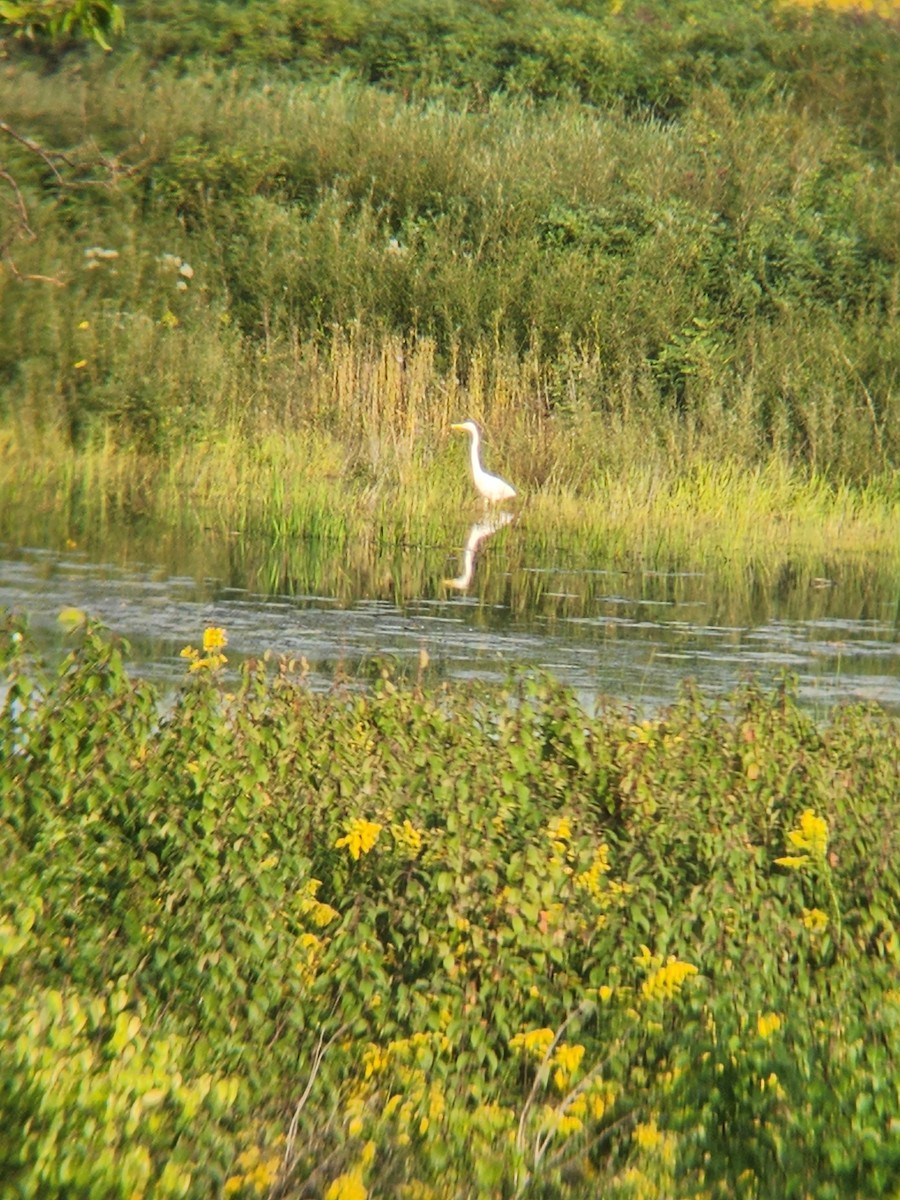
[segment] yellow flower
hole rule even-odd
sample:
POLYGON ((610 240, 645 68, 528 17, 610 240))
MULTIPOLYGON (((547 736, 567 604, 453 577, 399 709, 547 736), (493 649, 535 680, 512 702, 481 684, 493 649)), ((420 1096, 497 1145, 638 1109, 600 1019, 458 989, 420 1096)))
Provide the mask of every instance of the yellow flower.
POLYGON ((385 1070, 389 1064, 389 1053, 374 1043, 369 1043, 364 1050, 363 1054, 364 1076, 367 1080, 374 1074, 378 1074, 385 1070))
POLYGON ((362 854, 367 854, 374 846, 383 827, 381 824, 354 817, 345 827, 346 832, 344 836, 336 840, 335 848, 346 847, 354 860, 358 860, 362 854))
POLYGON ((304 886, 302 896, 299 903, 300 912, 311 917, 312 923, 321 928, 340 916, 340 912, 329 905, 316 899, 316 895, 321 884, 319 879, 309 879, 304 886))
POLYGON ((773 1034, 779 1030, 782 1024, 782 1018, 776 1013, 771 1012, 758 1015, 757 1025, 758 1033, 764 1040, 768 1040, 773 1034))
POLYGON ((572 833, 570 819, 566 816, 561 816, 555 823, 551 823, 548 827, 548 835, 552 840, 567 841, 571 839, 572 833))
POLYGON ((653 955, 649 948, 645 944, 641 944, 641 954, 634 956, 633 961, 638 965, 646 969, 658 966, 662 960, 657 956, 653 955))
POLYGON ((801 869, 810 861, 807 855, 801 856, 783 856, 775 859, 776 864, 791 869, 801 869))
POLYGON ((212 627, 205 629, 203 637, 203 653, 189 645, 184 647, 180 652, 181 657, 190 659, 189 671, 194 672, 202 670, 217 670, 227 662, 226 656, 220 652, 222 647, 227 643, 227 638, 224 630, 212 627))
POLYGON ((325 1200, 366 1200, 368 1193, 362 1179, 362 1167, 356 1167, 350 1171, 342 1174, 332 1181, 325 1193, 325 1200))
POLYGON ((604 889, 604 882, 603 877, 611 871, 608 856, 608 848, 605 843, 601 843, 596 852, 591 866, 583 872, 575 876, 574 883, 576 888, 587 892, 595 899, 599 899, 604 889))
POLYGON ((571 824, 568 816, 562 816, 554 820, 550 821, 545 831, 546 835, 550 839, 551 846, 556 855, 562 856, 567 854, 568 848, 567 843, 571 840, 572 834, 571 824))
POLYGON ((391 827, 391 834, 396 845, 406 853, 408 857, 415 858, 421 850, 423 842, 423 834, 406 818, 401 825, 395 825, 391 827))
POLYGON ((661 1136, 655 1120, 645 1123, 640 1123, 635 1127, 633 1136, 635 1140, 642 1149, 647 1150, 653 1150, 660 1144, 661 1136))
POLYGON ((556 1068, 554 1075, 554 1082, 557 1088, 561 1092, 565 1091, 568 1086, 572 1076, 577 1069, 583 1057, 585 1050, 583 1045, 578 1044, 574 1045, 558 1045, 552 1061, 556 1068))
POLYGON ((206 653, 220 649, 227 645, 227 636, 225 630, 219 627, 208 627, 204 630, 203 639, 203 648, 206 653))
POLYGON ((660 967, 649 976, 642 985, 642 992, 645 998, 652 999, 659 997, 671 999, 681 990, 681 986, 688 977, 697 973, 698 968, 690 963, 678 961, 674 956, 669 956, 666 964, 660 967))
POLYGON ((787 855, 775 860, 777 864, 793 869, 801 869, 811 863, 824 864, 826 856, 828 837, 828 826, 826 821, 817 815, 810 809, 806 809, 801 815, 798 828, 790 830, 787 836, 789 845, 795 849, 806 852, 800 855, 787 855))
POLYGON ((511 1049, 522 1049, 529 1056, 539 1061, 543 1059, 555 1036, 553 1030, 548 1028, 542 1028, 520 1033, 510 1040, 509 1045, 511 1049))
POLYGON ((801 921, 805 928, 814 934, 822 933, 827 927, 829 919, 826 913, 817 908, 808 909, 803 907, 801 921))
POLYGON ((561 1136, 566 1137, 574 1133, 580 1132, 583 1128, 583 1123, 580 1118, 569 1113, 562 1113, 557 1116, 556 1123, 556 1130, 561 1136))

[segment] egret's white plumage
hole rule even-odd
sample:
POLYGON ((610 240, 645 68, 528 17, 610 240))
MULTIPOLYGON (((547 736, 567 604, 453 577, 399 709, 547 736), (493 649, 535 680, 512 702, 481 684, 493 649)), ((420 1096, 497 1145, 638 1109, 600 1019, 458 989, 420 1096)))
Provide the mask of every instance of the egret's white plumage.
POLYGON ((470 438, 470 457, 472 476, 476 488, 485 499, 492 503, 498 503, 516 496, 515 488, 502 479, 485 471, 481 465, 479 453, 480 435, 477 425, 471 419, 460 423, 452 424, 451 429, 466 432, 470 438))

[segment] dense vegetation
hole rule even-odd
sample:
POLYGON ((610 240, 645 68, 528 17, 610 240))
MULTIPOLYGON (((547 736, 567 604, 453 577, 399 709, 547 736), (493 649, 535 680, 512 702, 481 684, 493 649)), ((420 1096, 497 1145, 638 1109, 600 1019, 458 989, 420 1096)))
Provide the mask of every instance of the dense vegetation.
POLYGON ((832 483, 878 479, 882 495, 896 500, 898 319, 897 28, 889 19, 767 4, 379 4, 290 3, 125 5, 126 29, 111 54, 7 41, 0 110, 29 145, 7 136, 4 151, 23 206, 7 209, 0 317, 0 408, 10 450, 29 459, 102 444, 167 462, 187 444, 210 438, 226 467, 269 436, 312 439, 309 472, 342 476, 333 501, 425 488, 426 472, 441 472, 447 423, 467 411, 484 420, 506 452, 508 473, 530 493, 590 497, 612 475, 644 470, 659 482, 684 465, 730 460, 747 469, 775 461, 832 483))
POLYGON ((721 708, 688 693, 672 710, 640 724, 624 709, 589 717, 550 680, 526 680, 495 691, 430 684, 403 687, 376 670, 372 691, 309 692, 293 663, 258 662, 226 692, 222 630, 184 652, 188 680, 170 703, 126 675, 119 646, 81 624, 70 657, 53 673, 34 663, 25 629, 8 623, 1 642, 7 680, 0 724, 0 1172, 11 1194, 31 1198, 95 1196, 560 1197, 870 1197, 894 1195, 900 1162, 898 927, 900 920, 900 726, 873 709, 848 707, 816 726, 785 693, 740 692, 721 708))
MULTIPOLYGON (((705 529, 744 555, 789 542, 795 525, 830 548, 895 549, 900 449, 898 358, 897 22, 889 17, 756 3, 387 2, 127 3, 61 2, 1 4, 0 140, 0 534, 52 510, 72 536, 129 513, 266 531, 281 555, 300 529, 338 558, 350 513, 374 543, 411 536, 465 494, 443 445, 449 422, 467 413, 486 421, 539 526, 597 553, 697 545, 705 529)), ((119 646, 79 621, 71 656, 56 670, 37 663, 24 627, 9 620, 0 641, 0 1180, 21 1198, 262 1196, 346 1200, 380 1197, 871 1197, 895 1195, 899 1164, 900 726, 875 708, 846 707, 817 724, 784 692, 745 689, 720 706, 692 694, 647 722, 617 708, 591 717, 550 680, 519 680, 500 690, 405 684, 376 670, 371 687, 310 691, 297 664, 264 662, 227 677, 221 630, 185 651, 186 684, 174 699, 128 677, 119 646)))

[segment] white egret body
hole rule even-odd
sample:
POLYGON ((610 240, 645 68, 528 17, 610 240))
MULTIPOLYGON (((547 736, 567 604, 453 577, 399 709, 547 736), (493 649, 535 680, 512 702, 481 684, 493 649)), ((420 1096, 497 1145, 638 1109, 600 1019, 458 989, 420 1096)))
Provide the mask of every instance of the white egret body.
POLYGON ((470 436, 470 458, 473 481, 477 490, 489 503, 498 503, 516 496, 515 488, 502 479, 485 471, 481 465, 479 453, 480 435, 477 425, 471 419, 451 426, 453 430, 465 432, 470 436))

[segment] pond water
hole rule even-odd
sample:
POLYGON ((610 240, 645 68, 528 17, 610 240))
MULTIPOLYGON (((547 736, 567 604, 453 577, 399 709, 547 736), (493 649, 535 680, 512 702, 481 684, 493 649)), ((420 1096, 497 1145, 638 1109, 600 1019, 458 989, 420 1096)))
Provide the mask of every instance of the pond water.
POLYGON ((329 547, 317 541, 280 549, 213 532, 182 539, 124 530, 100 549, 0 543, 0 606, 26 613, 39 648, 52 660, 66 650, 59 612, 69 606, 83 610, 131 641, 133 669, 168 686, 185 678, 181 647, 199 643, 206 625, 227 629, 229 669, 267 650, 307 661, 313 686, 328 686, 336 672, 365 676, 375 659, 392 659, 399 671, 417 671, 423 649, 433 676, 500 681, 521 670, 545 669, 573 688, 587 707, 612 699, 649 712, 674 699, 688 677, 710 693, 725 693, 751 674, 766 685, 791 675, 801 700, 822 711, 846 699, 872 700, 900 713, 900 588, 893 572, 870 561, 800 562, 788 556, 767 567, 723 563, 709 570, 643 569, 532 552, 527 534, 505 518, 460 520, 441 545, 376 548, 369 544, 329 547))

